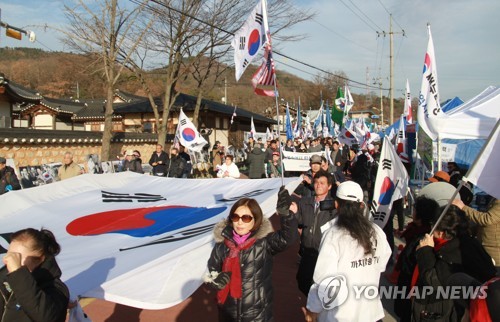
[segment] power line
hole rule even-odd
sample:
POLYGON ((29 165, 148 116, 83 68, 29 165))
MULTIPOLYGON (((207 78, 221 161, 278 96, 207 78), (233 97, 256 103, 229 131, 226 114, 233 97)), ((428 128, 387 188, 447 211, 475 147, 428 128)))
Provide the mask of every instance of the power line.
MULTIPOLYGON (((376 32, 377 32, 377 29, 373 28, 373 26, 372 26, 364 19, 350 7, 342 0, 339 0, 340 2, 354 14, 362 21, 371 29, 376 32)), ((381 30, 378 26, 374 25, 380 30, 381 30)))
POLYGON ((382 30, 382 28, 381 28, 369 17, 351 0, 347 0, 362 14, 374 25, 380 30, 382 30))
POLYGON ((357 43, 353 41, 353 40, 346 37, 337 32, 314 19, 312 19, 314 22, 323 27, 329 31, 335 34, 341 38, 354 44, 360 47, 369 51, 373 51, 373 50, 357 43))
MULTIPOLYGON (((387 14, 392 15, 390 11, 389 13, 389 11, 381 1, 382 0, 378 0, 378 1, 387 13, 387 14)), ((400 29, 404 31, 404 29, 393 17, 393 21, 397 24, 400 29)))
MULTIPOLYGON (((230 35, 234 35, 234 33, 226 30, 213 24, 212 24, 194 16, 181 11, 181 10, 174 8, 164 3, 161 3, 157 0, 150 0, 158 5, 166 8, 173 11, 190 18, 196 21, 226 33, 230 35)), ((284 54, 277 51, 273 51, 274 54, 278 55, 291 60, 308 67, 322 72, 331 75, 338 76, 333 73, 299 60, 284 54)), ((348 78, 341 77, 341 78, 353 83, 359 84, 363 86, 367 86, 364 83, 352 80, 348 78)), ((140 0, 128 0, 136 4, 141 5, 143 4, 138 2, 140 0)), ((150 5, 145 5, 151 10, 157 12, 156 8, 151 7, 150 5)), ((372 88, 379 89, 378 87, 371 86, 372 88)))

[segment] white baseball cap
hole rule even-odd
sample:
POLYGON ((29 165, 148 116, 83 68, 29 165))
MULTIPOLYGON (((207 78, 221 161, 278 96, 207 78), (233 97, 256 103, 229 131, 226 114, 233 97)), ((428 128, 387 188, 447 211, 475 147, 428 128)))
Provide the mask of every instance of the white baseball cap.
POLYGON ((353 181, 345 181, 338 186, 336 194, 336 197, 340 199, 351 201, 359 202, 363 202, 364 194, 362 189, 359 184, 353 181))
MULTIPOLYGON (((446 182, 434 182, 427 185, 420 190, 419 196, 424 196, 430 199, 434 200, 438 203, 440 207, 446 206, 446 205, 453 195, 456 189, 454 186, 446 182)), ((460 199, 460 195, 458 192, 454 199, 460 199)))

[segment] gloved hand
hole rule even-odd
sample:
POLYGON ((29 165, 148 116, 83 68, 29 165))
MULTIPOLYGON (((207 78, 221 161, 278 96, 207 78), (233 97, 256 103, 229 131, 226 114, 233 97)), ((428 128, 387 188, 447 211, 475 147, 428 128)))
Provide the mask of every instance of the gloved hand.
POLYGON ((231 272, 220 272, 217 277, 213 279, 211 283, 217 290, 221 290, 222 289, 229 283, 231 275, 231 272))
POLYGON ((278 194, 277 207, 277 211, 279 215, 287 216, 289 213, 290 206, 292 202, 292 199, 288 191, 289 190, 286 190, 284 186, 282 186, 278 194))
POLYGON ((10 191, 14 190, 13 189, 12 184, 11 186, 10 184, 5 187, 5 192, 10 191))

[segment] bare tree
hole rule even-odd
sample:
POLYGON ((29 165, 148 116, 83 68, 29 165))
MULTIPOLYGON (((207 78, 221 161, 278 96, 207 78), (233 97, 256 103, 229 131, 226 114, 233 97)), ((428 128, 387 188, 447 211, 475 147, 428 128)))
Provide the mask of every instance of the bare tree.
POLYGON ((112 122, 114 89, 121 75, 127 61, 131 60, 131 56, 139 44, 147 29, 135 33, 134 39, 127 36, 135 30, 136 22, 142 14, 147 1, 143 1, 140 5, 130 8, 126 6, 122 7, 118 4, 118 0, 102 0, 96 1, 89 5, 87 1, 78 0, 75 7, 65 6, 65 14, 69 22, 68 29, 64 30, 65 37, 62 41, 72 49, 91 55, 95 58, 94 63, 95 70, 103 75, 106 96, 104 114, 105 120, 102 141, 101 160, 109 160, 113 126, 112 122))
MULTIPOLYGON (((197 123, 199 110, 202 99, 206 92, 212 88, 227 67, 222 67, 221 63, 230 61, 230 43, 232 39, 232 32, 236 31, 242 24, 255 5, 255 2, 235 0, 202 1, 197 0, 152 0, 157 5, 149 7, 159 16, 159 21, 153 29, 148 40, 148 44, 157 44, 157 51, 167 55, 164 80, 163 109, 160 114, 154 105, 159 140, 164 140, 167 133, 168 116, 178 94, 175 87, 190 75, 196 82, 197 101, 193 121, 197 123)), ((273 31, 273 39, 280 41, 287 41, 300 39, 302 35, 282 35, 283 31, 300 22, 310 19, 314 15, 307 11, 299 12, 289 1, 277 0, 269 0, 270 27, 273 31)))
POLYGON ((319 73, 314 77, 313 82, 315 85, 315 89, 313 90, 315 99, 319 103, 322 97, 323 101, 330 100, 330 104, 333 104, 333 101, 336 97, 337 89, 344 86, 347 78, 347 75, 342 71, 336 71, 332 73, 319 73))

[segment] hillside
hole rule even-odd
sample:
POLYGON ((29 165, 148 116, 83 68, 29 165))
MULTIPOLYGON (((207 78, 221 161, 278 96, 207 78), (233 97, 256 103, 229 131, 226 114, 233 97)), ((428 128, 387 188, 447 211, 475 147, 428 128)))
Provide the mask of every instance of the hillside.
MULTIPOLYGON (((47 52, 40 49, 24 48, 8 48, 0 48, 0 71, 9 79, 26 87, 38 90, 43 95, 55 98, 77 98, 77 87, 80 98, 104 98, 103 76, 98 70, 102 63, 91 56, 64 52, 47 52)), ((234 76, 234 69, 228 67, 222 76, 216 82, 212 77, 210 89, 204 98, 220 102, 224 96, 225 89, 224 77, 227 81, 227 89, 228 103, 264 114, 266 109, 274 111, 275 99, 255 95, 250 81, 258 66, 250 65, 240 81, 236 82, 234 76)), ((314 83, 278 69, 277 74, 280 97, 292 104, 300 99, 303 110, 311 108, 315 109, 319 107, 321 86, 314 83)), ((131 71, 124 71, 116 87, 122 91, 138 95, 146 95, 131 71)), ((160 95, 163 91, 163 77, 161 69, 146 71, 148 85, 155 96, 160 95)), ((196 95, 196 83, 191 76, 178 83, 177 90, 192 95, 196 95)), ((355 109, 365 109, 361 103, 365 101, 363 96, 354 95, 355 109)), ((323 98, 333 101, 334 97, 327 97, 326 90, 323 89, 323 98)), ((395 101, 396 110, 401 108, 401 102, 395 101)), ((388 103, 384 102, 385 107, 388 103)))

